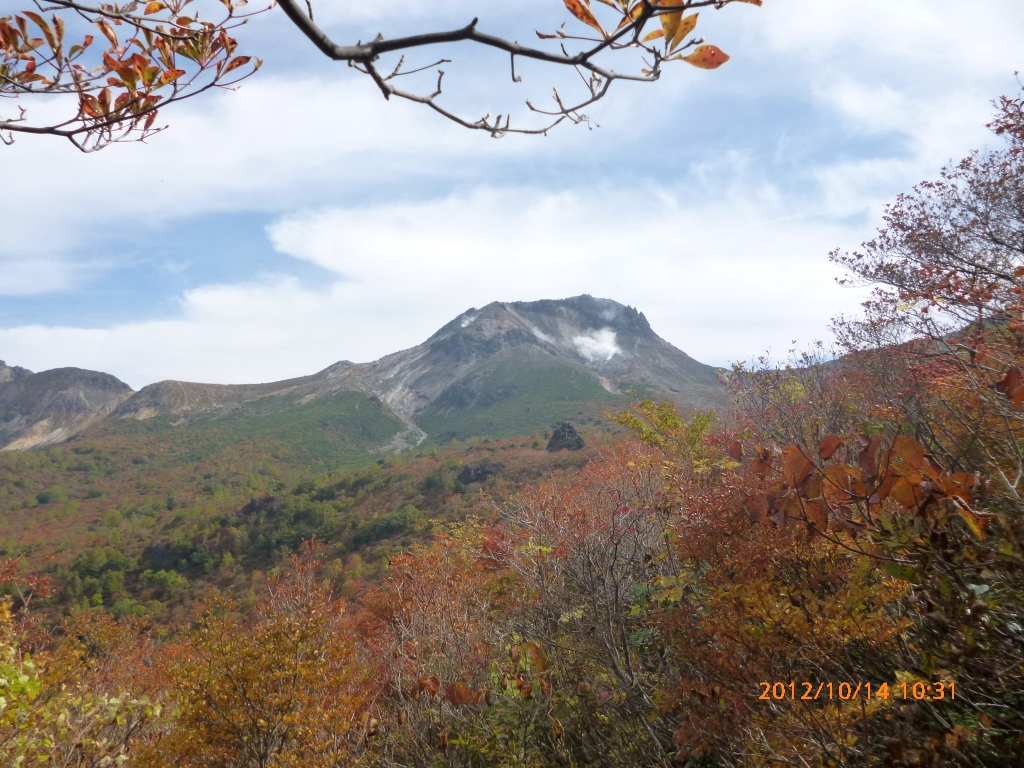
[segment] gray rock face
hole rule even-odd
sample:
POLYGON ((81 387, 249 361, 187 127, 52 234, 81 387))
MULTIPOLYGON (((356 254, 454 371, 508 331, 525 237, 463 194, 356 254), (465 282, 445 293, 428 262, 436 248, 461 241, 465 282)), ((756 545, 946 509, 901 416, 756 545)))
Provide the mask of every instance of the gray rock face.
POLYGON ((585 445, 584 441, 571 422, 565 422, 555 429, 549 442, 546 448, 548 452, 557 452, 563 450, 567 450, 574 451, 583 449, 585 445))
POLYGON ((714 367, 701 364, 656 335, 642 312, 614 301, 584 295, 566 299, 508 303, 494 302, 481 309, 471 308, 440 329, 422 344, 371 363, 352 366, 336 374, 333 386, 358 389, 378 395, 392 410, 411 423, 425 410, 440 401, 458 408, 477 401, 473 377, 490 364, 507 363, 526 366, 555 365, 584 373, 612 393, 636 387, 658 391, 685 409, 725 407, 727 398, 714 367))
POLYGON ((60 368, 34 374, 22 368, 10 368, 4 365, 0 372, 10 376, 6 379, 0 379, 0 449, 23 449, 55 444, 64 440, 111 412, 118 404, 132 394, 130 386, 108 374, 75 368, 60 368))

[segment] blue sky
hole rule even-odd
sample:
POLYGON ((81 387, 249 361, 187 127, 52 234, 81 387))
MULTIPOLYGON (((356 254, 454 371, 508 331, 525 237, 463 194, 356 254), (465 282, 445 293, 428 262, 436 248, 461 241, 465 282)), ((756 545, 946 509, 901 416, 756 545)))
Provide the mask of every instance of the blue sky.
MULTIPOLYGON (((765 0, 763 8, 740 4, 702 13, 698 32, 733 55, 729 63, 714 73, 672 65, 655 85, 621 83, 591 113, 601 128, 562 126, 546 137, 491 138, 459 128, 412 104, 385 102, 369 80, 320 58, 276 9, 257 18, 237 37, 267 64, 238 91, 208 94, 164 113, 171 128, 143 145, 122 145, 87 156, 54 139, 23 137, 0 153, 6 200, 0 208, 0 359, 36 370, 69 365, 112 372, 136 388, 165 378, 232 383, 273 380, 314 372, 339 359, 368 361, 418 342, 471 305, 592 293, 638 307, 661 336, 702 361, 720 365, 828 337, 829 318, 855 311, 864 293, 835 285, 830 249, 853 249, 880 225, 883 204, 974 148, 993 145, 986 128, 993 97, 1019 89, 1012 73, 1023 68, 1024 9, 1019 0, 900 0, 765 0)), ((569 18, 558 0, 529 0, 501 7, 459 0, 368 3, 352 18, 345 3, 320 1, 316 16, 339 41, 457 25, 479 15, 482 28, 524 40, 569 18)), ((528 117, 521 101, 571 87, 565 73, 524 67, 524 84, 509 83, 506 58, 461 47, 448 52, 447 101, 472 117, 513 108, 514 121, 528 117)))

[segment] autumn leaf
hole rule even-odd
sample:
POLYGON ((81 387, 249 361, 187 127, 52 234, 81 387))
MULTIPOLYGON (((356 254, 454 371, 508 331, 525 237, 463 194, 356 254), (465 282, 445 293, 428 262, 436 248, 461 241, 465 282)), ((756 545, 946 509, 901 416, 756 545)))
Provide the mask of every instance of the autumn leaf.
POLYGON ((164 71, 158 79, 158 83, 161 85, 165 85, 174 81, 186 74, 185 70, 172 69, 164 71))
POLYGON ((813 500, 805 502, 805 511, 808 522, 814 525, 818 530, 823 531, 827 530, 829 507, 823 500, 813 500))
POLYGON ((831 435, 824 438, 820 443, 818 449, 819 456, 824 460, 829 460, 843 444, 843 439, 835 435, 831 435))
POLYGON ((101 19, 96 22, 96 25, 113 46, 118 46, 118 40, 110 23, 105 19, 101 19))
POLYGON ((783 458, 784 462, 783 471, 783 476, 787 484, 794 486, 799 485, 810 474, 813 469, 813 464, 805 457, 800 449, 794 446, 790 446, 783 451, 783 458))
POLYGON ((977 516, 972 510, 961 504, 957 504, 957 512, 977 539, 983 541, 986 537, 983 528, 984 523, 982 519, 977 516))
POLYGON ((769 509, 769 502, 767 497, 763 494, 755 494, 744 501, 743 507, 747 513, 751 522, 755 523, 763 519, 767 516, 769 509))
POLYGON ((681 45, 683 41, 693 30, 696 26, 699 14, 692 14, 692 15, 681 19, 669 43, 667 38, 667 47, 669 52, 673 51, 681 45))
POLYGON ((915 469, 920 469, 924 463, 925 455, 925 448, 918 441, 911 437, 904 435, 898 435, 893 442, 892 451, 907 463, 915 469))
POLYGON ((860 467, 863 473, 863 478, 865 482, 869 482, 878 474, 878 452, 881 445, 881 438, 878 437, 872 438, 862 435, 861 440, 863 447, 859 459, 860 467))
POLYGON ((542 675, 546 673, 548 667, 546 655, 541 647, 536 643, 531 641, 527 643, 527 649, 531 658, 532 664, 538 675, 542 675))
POLYGON ((585 4, 584 0, 563 0, 566 7, 576 18, 595 29, 604 36, 605 32, 590 9, 589 4, 585 4))
POLYGON ((893 485, 889 495, 904 507, 909 509, 915 507, 920 502, 914 486, 903 477, 899 477, 893 485))
POLYGON ((468 686, 460 682, 455 682, 446 687, 445 694, 445 699, 450 703, 457 706, 462 706, 473 703, 477 700, 477 696, 473 690, 468 686))
POLYGON ((242 56, 231 59, 224 68, 220 74, 225 74, 235 69, 248 63, 252 58, 248 56, 242 56))
POLYGON ((691 54, 681 59, 698 68, 711 70, 716 69, 728 61, 730 57, 720 49, 713 45, 701 45, 691 54))

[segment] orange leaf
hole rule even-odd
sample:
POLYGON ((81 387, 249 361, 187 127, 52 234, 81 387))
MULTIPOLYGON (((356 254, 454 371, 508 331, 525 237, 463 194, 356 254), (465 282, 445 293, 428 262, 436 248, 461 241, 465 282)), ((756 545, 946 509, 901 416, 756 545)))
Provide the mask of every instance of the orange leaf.
POLYGON ((657 29, 647 34, 644 38, 642 38, 641 42, 648 42, 660 38, 664 36, 664 29, 657 29))
POLYGON ((825 477, 829 482, 823 483, 823 495, 830 500, 835 500, 848 501, 850 493, 850 481, 849 468, 844 464, 833 464, 826 467, 824 471, 825 477))
POLYGON ((1014 402, 1014 409, 1019 408, 1021 400, 1016 398, 1016 394, 1021 388, 1022 383, 1024 380, 1020 369, 1016 367, 1012 367, 1007 371, 1002 380, 995 384, 994 389, 1002 394, 1008 399, 1014 402))
POLYGON ((154 0, 147 4, 144 10, 144 15, 149 15, 160 11, 166 9, 166 5, 158 0, 154 0))
POLYGON ((800 449, 794 446, 790 446, 783 451, 784 464, 783 469, 783 476, 787 484, 794 486, 799 485, 811 472, 813 468, 813 464, 804 456, 800 449))
POLYGON ((924 463, 925 453, 924 447, 917 441, 913 438, 905 435, 898 435, 893 442, 892 451, 898 456, 915 469, 920 469, 924 463))
POLYGON ((96 24, 104 35, 114 46, 118 45, 118 40, 112 27, 106 19, 101 19, 96 22, 96 24))
POLYGON ((701 45, 691 54, 683 58, 683 60, 698 68, 707 69, 716 69, 728 61, 730 57, 714 45, 701 45))
POLYGON ((828 515, 829 509, 825 502, 820 500, 813 500, 805 503, 805 512, 808 521, 815 526, 818 530, 825 531, 827 527, 828 515))
POLYGON ((445 699, 454 705, 461 706, 476 702, 476 695, 470 687, 460 682, 456 682, 451 684, 446 688, 445 695, 445 699))
POLYGON ((916 506, 919 501, 915 492, 915 488, 904 478, 900 477, 893 485, 890 494, 890 496, 903 506, 908 509, 916 506))
POLYGON ((583 0, 563 0, 564 4, 573 15, 578 19, 599 32, 603 35, 606 35, 600 24, 589 8, 589 4, 585 4, 583 0))
POLYGON ((82 112, 89 117, 98 118, 102 116, 102 111, 98 101, 92 94, 82 94, 81 97, 80 107, 82 112))
POLYGON ((186 70, 166 70, 161 75, 159 79, 159 85, 165 85, 176 80, 186 73, 186 70))
POLYGON ((819 445, 818 452, 820 457, 824 460, 829 460, 843 444, 842 439, 835 435, 831 435, 824 438, 819 445))
POLYGON ((230 60, 224 68, 221 74, 225 74, 235 69, 248 63, 252 58, 248 56, 241 56, 230 60))
POLYGON ((670 41, 674 38, 680 22, 682 18, 682 11, 677 11, 671 13, 663 14, 659 17, 661 22, 664 35, 666 40, 670 41))
POLYGON ((755 523, 763 519, 768 514, 769 504, 767 497, 763 494, 756 494, 747 498, 743 503, 743 508, 747 513, 751 523, 755 523))
POLYGON ((527 649, 530 655, 532 663, 538 675, 543 675, 547 670, 547 660, 542 648, 536 643, 532 641, 527 643, 527 649))

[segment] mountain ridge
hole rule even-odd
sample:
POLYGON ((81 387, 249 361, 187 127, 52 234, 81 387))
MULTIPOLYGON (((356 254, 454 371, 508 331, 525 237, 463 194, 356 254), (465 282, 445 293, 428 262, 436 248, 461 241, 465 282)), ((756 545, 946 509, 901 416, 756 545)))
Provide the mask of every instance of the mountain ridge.
POLYGON ((493 302, 479 309, 471 308, 451 320, 420 344, 363 364, 340 361, 316 373, 276 382, 234 385, 196 383, 168 380, 148 385, 135 392, 111 375, 68 368, 36 374, 0 363, 0 449, 13 450, 56 444, 100 421, 115 419, 147 420, 157 416, 178 415, 175 425, 186 425, 193 419, 292 407, 344 392, 360 392, 379 400, 407 427, 385 445, 396 450, 422 441, 429 435, 422 426, 496 408, 504 401, 516 402, 525 424, 531 420, 530 396, 537 397, 541 380, 549 398, 564 388, 567 401, 604 400, 597 386, 613 400, 631 389, 673 400, 682 407, 704 409, 723 407, 726 401, 714 367, 701 364, 656 335, 642 312, 614 301, 585 295, 564 299, 529 302, 493 302), (2 409, 7 404, 7 421, 2 409))

